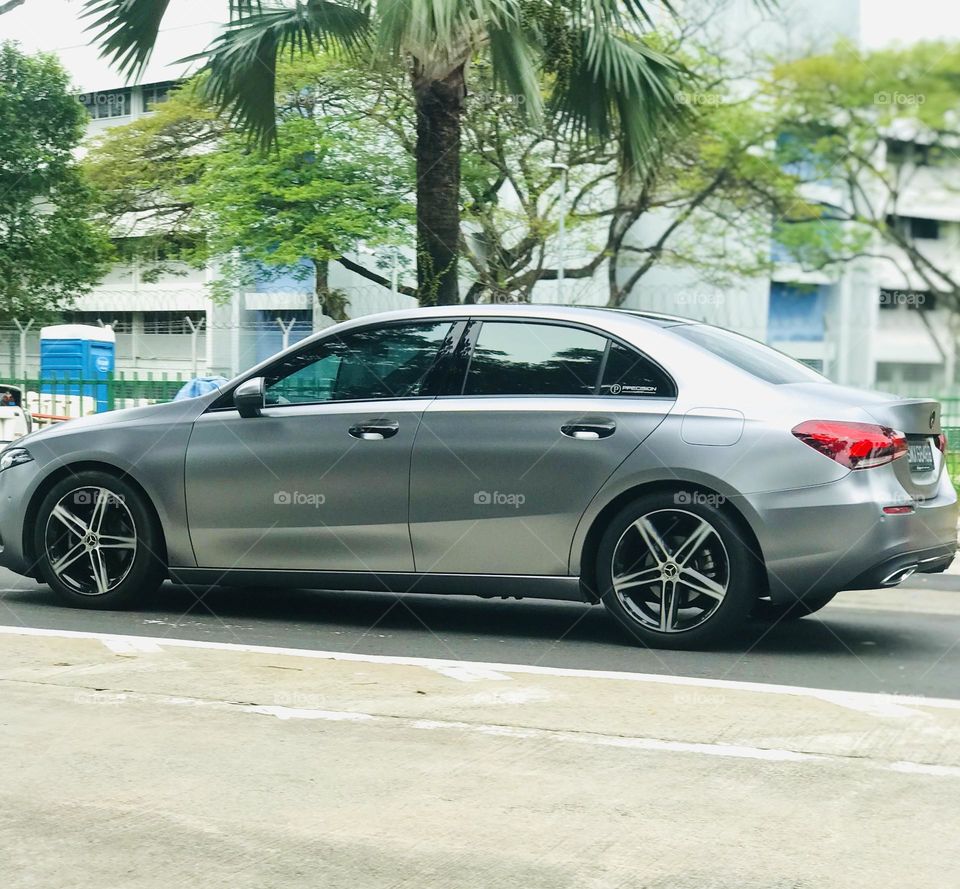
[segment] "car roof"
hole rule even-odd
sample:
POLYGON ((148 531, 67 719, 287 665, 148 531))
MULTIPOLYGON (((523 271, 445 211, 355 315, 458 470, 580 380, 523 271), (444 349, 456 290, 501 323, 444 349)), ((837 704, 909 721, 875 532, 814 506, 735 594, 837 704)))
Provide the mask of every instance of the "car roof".
POLYGON ((492 316, 501 317, 514 315, 518 317, 551 320, 585 321, 589 319, 599 323, 608 322, 617 316, 646 323, 656 328, 667 328, 685 324, 698 323, 690 319, 647 311, 599 306, 588 306, 542 303, 522 303, 496 304, 462 304, 446 306, 417 307, 358 317, 346 323, 353 326, 419 318, 459 318, 492 316))

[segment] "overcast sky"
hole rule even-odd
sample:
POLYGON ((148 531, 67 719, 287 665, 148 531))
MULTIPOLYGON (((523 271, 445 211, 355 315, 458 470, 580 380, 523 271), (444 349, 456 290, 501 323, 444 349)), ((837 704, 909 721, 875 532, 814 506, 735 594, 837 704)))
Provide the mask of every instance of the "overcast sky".
MULTIPOLYGON (((11 37, 21 42, 25 48, 55 50, 63 56, 65 64, 82 82, 77 85, 85 89, 103 88, 116 80, 96 58, 96 54, 89 48, 78 15, 82 0, 26 0, 25 4, 13 12, 0 16, 0 38, 11 37)), ((894 42, 910 42, 927 38, 960 39, 960 4, 945 0, 861 0, 861 35, 864 46, 875 47, 894 42)), ((166 79, 182 72, 174 68, 165 67, 168 63, 203 48, 213 34, 227 7, 227 0, 173 0, 166 22, 165 33, 146 81, 166 79)))

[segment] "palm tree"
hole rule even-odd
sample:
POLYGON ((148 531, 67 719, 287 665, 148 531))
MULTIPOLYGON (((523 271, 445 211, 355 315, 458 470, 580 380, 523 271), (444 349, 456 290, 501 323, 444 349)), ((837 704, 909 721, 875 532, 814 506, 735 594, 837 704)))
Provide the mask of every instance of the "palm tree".
MULTIPOLYGON (((460 229, 460 136, 470 63, 481 51, 489 58, 496 81, 535 117, 546 115, 556 127, 574 139, 619 139, 625 171, 637 168, 657 131, 682 112, 675 93, 685 72, 674 60, 658 52, 640 38, 652 25, 648 8, 653 1, 670 11, 669 0, 229 0, 230 22, 204 54, 208 95, 263 146, 269 147, 276 138, 274 91, 277 58, 281 55, 336 50, 368 63, 391 60, 408 70, 416 109, 417 245, 418 295, 422 304, 459 303, 457 264, 460 229)), ((85 10, 103 54, 129 76, 137 76, 147 63, 170 0, 85 0, 85 10)))

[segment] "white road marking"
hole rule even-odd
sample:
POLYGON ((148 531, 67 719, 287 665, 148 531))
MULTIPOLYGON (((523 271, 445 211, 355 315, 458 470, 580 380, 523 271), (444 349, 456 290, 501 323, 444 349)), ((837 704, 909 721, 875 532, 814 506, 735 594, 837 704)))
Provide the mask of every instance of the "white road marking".
POLYGON ((148 639, 163 648, 188 648, 253 653, 347 662, 423 667, 433 669, 455 667, 521 675, 539 675, 572 678, 601 679, 659 684, 680 687, 716 688, 762 694, 782 695, 818 699, 841 707, 875 715, 898 716, 909 715, 891 708, 922 707, 940 709, 960 710, 960 700, 884 693, 844 691, 721 679, 530 665, 461 661, 433 658, 376 655, 222 642, 124 635, 99 632, 36 628, 19 626, 0 626, 0 635, 34 636, 39 637, 126 641, 137 645, 148 639))
POLYGON ((960 767, 943 765, 917 763, 906 761, 899 761, 890 764, 889 768, 894 771, 912 774, 918 774, 941 777, 960 777, 960 767))
POLYGON ((268 716, 283 721, 297 720, 360 723, 385 727, 396 727, 427 731, 448 731, 518 739, 570 743, 595 747, 613 747, 652 752, 677 753, 776 762, 858 765, 914 775, 960 778, 960 767, 903 761, 892 762, 829 754, 812 754, 780 748, 767 748, 733 744, 684 742, 645 737, 633 737, 586 732, 518 727, 437 719, 415 719, 407 717, 377 715, 355 711, 338 711, 235 703, 177 696, 126 692, 120 693, 99 692, 89 701, 79 692, 75 698, 76 703, 116 704, 151 703, 268 716))
POLYGON ((454 664, 430 667, 433 671, 450 678, 465 682, 472 682, 488 680, 497 681, 509 681, 510 677, 499 672, 486 668, 481 665, 466 664, 454 664))
POLYGON ((106 639, 102 640, 104 645, 110 650, 117 654, 157 653, 162 651, 161 646, 155 641, 149 638, 143 637, 141 638, 133 637, 128 638, 112 639, 106 639))
POLYGON ((369 714, 347 711, 331 711, 279 706, 245 705, 243 708, 245 712, 249 712, 272 716, 282 720, 297 719, 362 722, 374 721, 378 718, 369 714))

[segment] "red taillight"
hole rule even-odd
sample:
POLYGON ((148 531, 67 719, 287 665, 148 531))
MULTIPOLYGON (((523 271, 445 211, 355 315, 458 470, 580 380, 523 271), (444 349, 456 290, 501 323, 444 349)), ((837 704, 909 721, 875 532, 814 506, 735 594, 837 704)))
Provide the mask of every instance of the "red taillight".
POLYGON ((806 444, 823 454, 851 469, 867 469, 887 464, 909 453, 905 434, 884 426, 852 422, 830 421, 808 421, 797 426, 792 431, 795 436, 806 444))
POLYGON ((936 440, 937 448, 944 454, 946 454, 948 449, 948 441, 947 437, 945 433, 940 433, 936 440))

